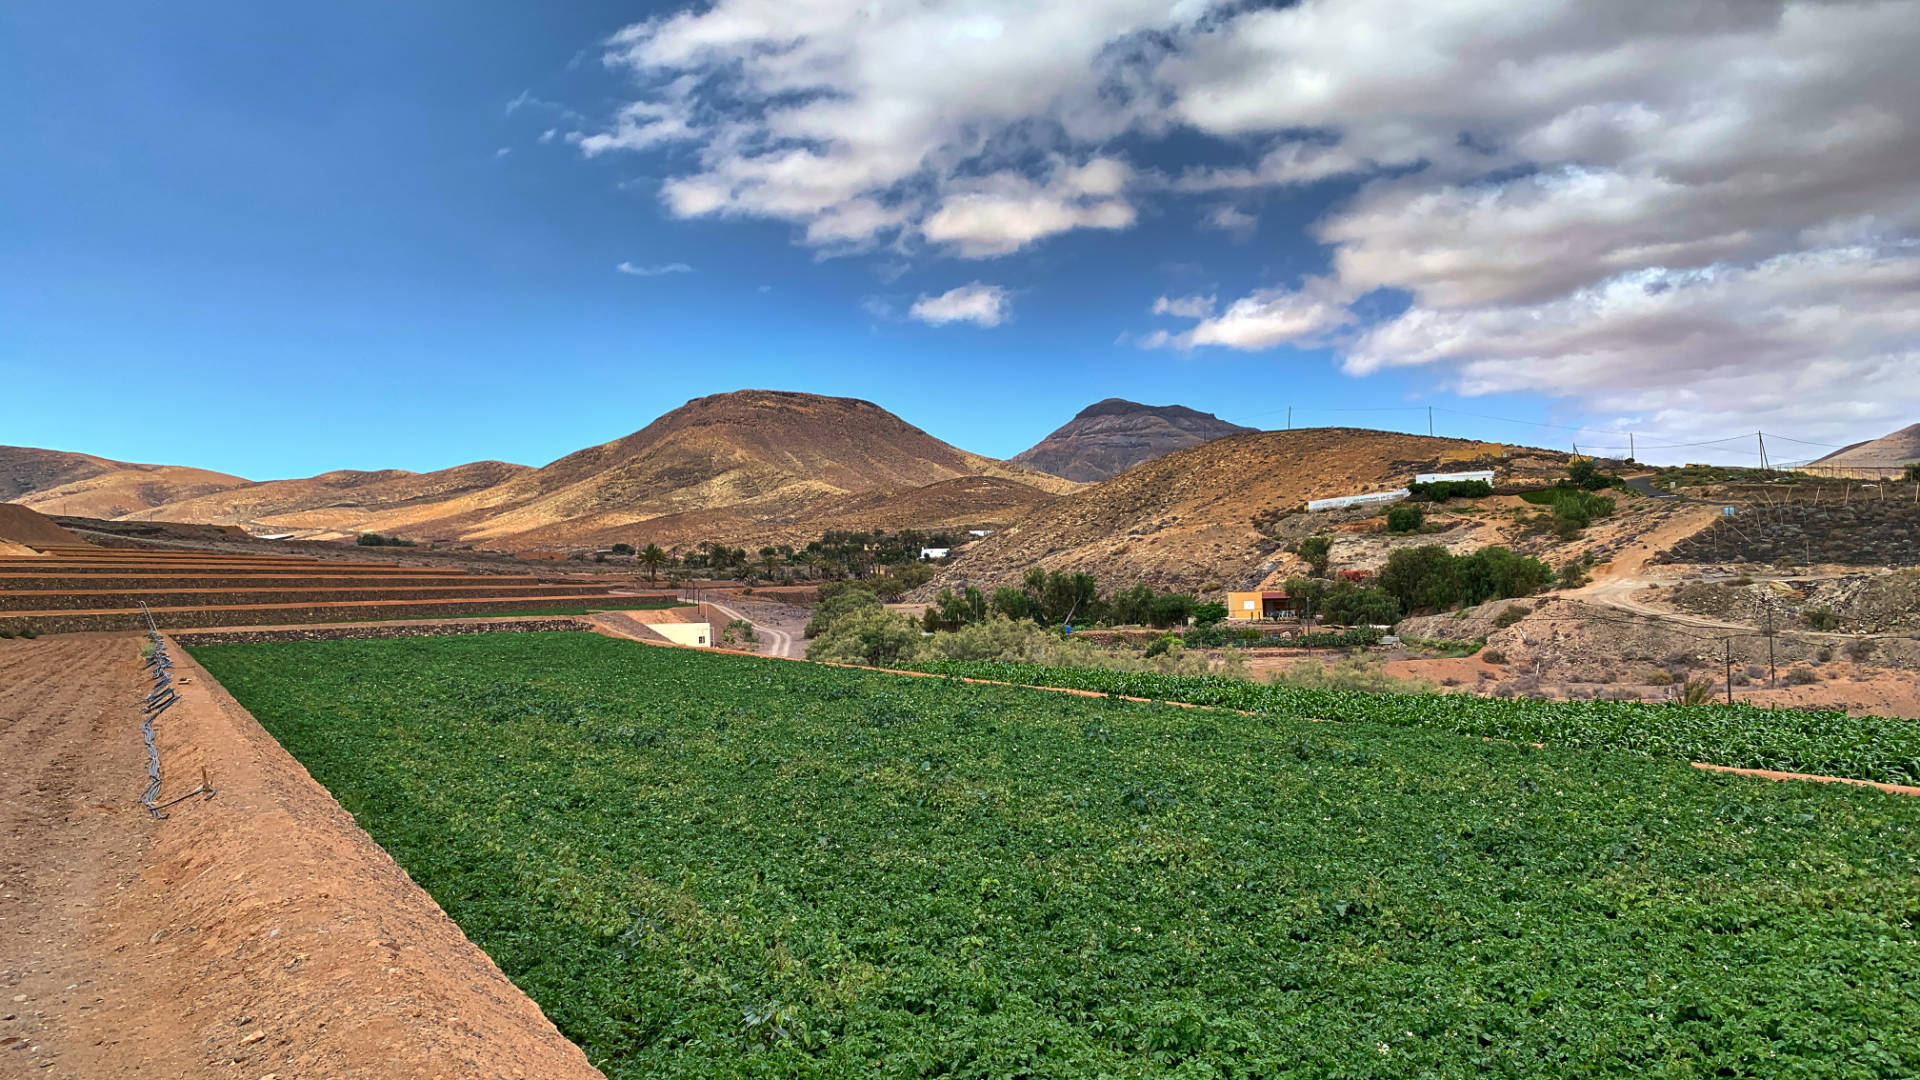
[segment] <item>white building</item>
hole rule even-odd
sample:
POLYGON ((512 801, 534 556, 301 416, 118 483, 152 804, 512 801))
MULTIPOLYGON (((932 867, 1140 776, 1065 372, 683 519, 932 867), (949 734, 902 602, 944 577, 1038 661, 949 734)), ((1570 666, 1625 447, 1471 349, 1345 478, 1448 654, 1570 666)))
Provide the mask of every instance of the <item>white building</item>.
POLYGON ((1310 512, 1316 512, 1350 507, 1393 502, 1408 498, 1411 492, 1405 488, 1388 491, 1322 499, 1309 501, 1306 508, 1310 512))
POLYGON ((920 554, 920 560, 942 559, 948 557, 951 548, 941 547, 922 547, 920 554))

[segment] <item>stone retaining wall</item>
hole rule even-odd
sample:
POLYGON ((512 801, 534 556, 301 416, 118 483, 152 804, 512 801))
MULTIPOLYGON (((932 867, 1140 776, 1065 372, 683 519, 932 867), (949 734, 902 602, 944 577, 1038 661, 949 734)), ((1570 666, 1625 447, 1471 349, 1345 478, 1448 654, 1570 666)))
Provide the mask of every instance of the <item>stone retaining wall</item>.
POLYGON ((434 621, 340 625, 307 627, 279 627, 245 630, 181 631, 168 635, 184 646, 294 641, 361 640, 497 633, 576 631, 590 632, 596 629, 590 621, 576 617, 541 617, 532 618, 446 622, 434 621))

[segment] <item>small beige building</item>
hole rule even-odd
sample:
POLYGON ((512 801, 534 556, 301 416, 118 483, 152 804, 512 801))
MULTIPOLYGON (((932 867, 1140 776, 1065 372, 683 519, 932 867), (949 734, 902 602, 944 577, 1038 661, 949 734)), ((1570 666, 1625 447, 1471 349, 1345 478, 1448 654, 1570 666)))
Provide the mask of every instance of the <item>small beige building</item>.
POLYGON ((631 610, 624 613, 675 644, 698 647, 712 647, 711 625, 699 607, 678 607, 654 610, 631 610))

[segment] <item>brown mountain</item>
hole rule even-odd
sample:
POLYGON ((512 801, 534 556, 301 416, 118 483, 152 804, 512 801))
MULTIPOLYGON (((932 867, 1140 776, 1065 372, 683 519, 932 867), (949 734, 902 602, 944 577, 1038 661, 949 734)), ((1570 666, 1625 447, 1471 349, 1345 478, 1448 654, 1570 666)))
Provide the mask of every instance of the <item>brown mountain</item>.
POLYGON ((533 470, 526 466, 487 460, 426 473, 392 470, 365 471, 341 470, 306 478, 261 482, 184 499, 123 516, 128 519, 254 525, 258 531, 310 531, 341 534, 393 530, 411 519, 437 517, 449 501, 478 494, 533 470))
POLYGON ((749 390, 694 399, 631 435, 568 455, 540 469, 487 461, 419 475, 401 471, 328 473, 317 477, 243 485, 107 516, 242 525, 256 532, 285 531, 318 538, 376 531, 421 540, 453 540, 500 548, 569 547, 623 540, 688 545, 708 538, 736 544, 816 536, 823 521, 838 527, 936 526, 963 523, 1000 524, 1078 484, 956 449, 867 401, 786 392, 749 390))
POLYGON ((1817 465, 1881 468, 1902 466, 1920 461, 1920 422, 1881 437, 1853 444, 1810 463, 1817 465))
POLYGON ((190 467, 128 463, 85 454, 26 447, 0 446, 0 501, 29 505, 44 514, 114 518, 157 506, 249 484, 244 478, 190 467))
POLYGON ((1078 482, 1097 482, 1117 475, 1145 461, 1215 439, 1258 430, 1225 422, 1212 415, 1178 405, 1152 406, 1111 397, 1082 410, 1071 421, 1010 461, 1078 482))
POLYGON ((1564 454, 1535 463, 1531 457, 1476 459, 1486 445, 1460 440, 1347 428, 1316 428, 1252 433, 1213 440, 1144 463, 1116 477, 1036 508, 1007 528, 964 549, 929 590, 964 580, 975 585, 1010 584, 1034 564, 1052 570, 1087 570, 1107 581, 1146 581, 1173 588, 1232 587, 1258 580, 1274 544, 1253 525, 1254 517, 1300 510, 1308 500, 1398 487, 1445 461, 1447 468, 1496 468, 1505 473, 1532 465, 1563 467, 1564 454))

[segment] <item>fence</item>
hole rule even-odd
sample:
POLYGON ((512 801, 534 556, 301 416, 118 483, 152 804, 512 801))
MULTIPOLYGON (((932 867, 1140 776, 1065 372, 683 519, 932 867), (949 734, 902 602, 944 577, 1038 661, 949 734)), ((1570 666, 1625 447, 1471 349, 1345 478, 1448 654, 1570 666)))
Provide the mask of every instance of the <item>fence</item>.
POLYGON ((178 702, 179 696, 173 682, 172 663, 165 640, 159 633, 147 605, 143 601, 139 603, 146 626, 151 649, 142 669, 150 672, 154 685, 142 704, 142 733, 148 756, 148 784, 142 796, 142 803, 154 818, 166 818, 165 808, 197 795, 210 800, 216 792, 208 782, 206 770, 202 768, 200 785, 192 790, 162 803, 159 798, 161 789, 161 760, 156 741, 155 721, 169 708, 178 702))
POLYGON ((1872 466, 1837 464, 1830 465, 1803 464, 1783 467, 1790 471, 1819 477, 1855 479, 1883 479, 1900 480, 1906 478, 1909 466, 1904 465, 1886 466, 1872 466))

